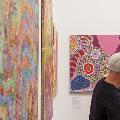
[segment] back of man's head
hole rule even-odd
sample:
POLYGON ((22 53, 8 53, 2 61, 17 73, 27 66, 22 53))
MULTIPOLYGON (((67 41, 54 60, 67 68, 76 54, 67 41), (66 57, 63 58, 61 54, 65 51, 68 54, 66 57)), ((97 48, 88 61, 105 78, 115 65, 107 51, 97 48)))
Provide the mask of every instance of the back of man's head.
POLYGON ((110 57, 109 62, 109 68, 111 71, 120 73, 120 52, 114 54, 110 57))

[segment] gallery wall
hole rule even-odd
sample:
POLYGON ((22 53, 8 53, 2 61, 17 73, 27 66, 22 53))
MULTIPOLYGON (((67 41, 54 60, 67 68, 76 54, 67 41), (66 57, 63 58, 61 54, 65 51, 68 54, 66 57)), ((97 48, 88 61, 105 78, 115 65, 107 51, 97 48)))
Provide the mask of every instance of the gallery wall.
POLYGON ((120 11, 120 7, 119 6, 120 2, 119 0, 113 1, 115 0, 99 0, 101 1, 95 0, 90 1, 88 0, 54 0, 53 3, 54 3, 53 10, 54 20, 59 33, 58 50, 58 92, 57 96, 54 101, 54 115, 52 120, 88 120, 90 104, 91 99, 91 95, 79 95, 81 94, 73 95, 69 94, 69 37, 70 35, 79 34, 91 34, 108 35, 119 34, 120 32, 120 15, 117 13, 120 11))

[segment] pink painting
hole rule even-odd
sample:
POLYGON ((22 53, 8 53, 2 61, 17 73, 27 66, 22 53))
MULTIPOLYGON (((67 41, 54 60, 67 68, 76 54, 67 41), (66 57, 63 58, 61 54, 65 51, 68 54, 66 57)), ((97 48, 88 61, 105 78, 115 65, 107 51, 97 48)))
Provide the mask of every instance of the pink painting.
POLYGON ((120 36, 118 35, 71 35, 70 38, 70 89, 71 93, 91 93, 93 90, 98 80, 99 80, 105 76, 108 72, 108 63, 109 57, 113 54, 117 52, 120 52, 120 36))

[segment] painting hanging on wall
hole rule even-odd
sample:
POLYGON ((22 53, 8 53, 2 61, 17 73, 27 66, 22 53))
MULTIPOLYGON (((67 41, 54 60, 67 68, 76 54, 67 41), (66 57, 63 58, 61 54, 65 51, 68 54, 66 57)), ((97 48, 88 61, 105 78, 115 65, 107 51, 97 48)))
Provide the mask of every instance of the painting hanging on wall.
POLYGON ((55 98, 57 94, 57 82, 58 84, 57 79, 58 79, 57 76, 58 72, 57 74, 58 70, 57 71, 58 60, 58 34, 57 30, 55 26, 55 24, 53 24, 53 70, 54 74, 52 75, 54 75, 53 80, 53 88, 52 86, 53 90, 53 93, 52 91, 53 95, 53 98, 55 98))
POLYGON ((53 40, 52 42, 53 38, 53 31, 52 14, 52 0, 43 0, 41 1, 42 3, 42 78, 41 85, 42 83, 41 89, 42 87, 41 96, 41 119, 44 120, 51 120, 53 115, 53 104, 52 87, 52 80, 53 74, 52 70, 53 71, 52 67, 53 63, 52 59, 53 57, 52 50, 53 52, 52 46, 53 40))
POLYGON ((38 0, 6 0, 2 1, 2 0, 0 2, 0 56, 1 54, 0 61, 0 119, 3 120, 38 120, 38 67, 38 54, 39 32, 38 24, 39 18, 39 5, 38 0))
POLYGON ((81 93, 83 94, 88 93, 92 93, 93 90, 98 80, 99 80, 107 75, 108 71, 108 65, 109 57, 113 54, 117 52, 120 52, 120 36, 118 35, 71 35, 70 38, 70 92, 73 93, 81 93))
POLYGON ((42 101, 41 108, 41 119, 44 120, 51 120, 53 116, 53 101, 56 95, 57 87, 57 37, 57 31, 55 26, 53 22, 52 2, 52 0, 42 0, 42 83, 41 100, 42 101))

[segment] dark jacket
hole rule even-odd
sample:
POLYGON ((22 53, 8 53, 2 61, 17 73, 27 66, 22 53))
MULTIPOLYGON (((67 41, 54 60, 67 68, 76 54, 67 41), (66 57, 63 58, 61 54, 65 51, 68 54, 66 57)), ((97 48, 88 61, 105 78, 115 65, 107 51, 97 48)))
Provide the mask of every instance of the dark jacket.
POLYGON ((89 120, 120 120, 120 89, 117 88, 111 84, 106 82, 105 79, 106 78, 104 78, 100 80, 97 84, 93 92, 93 96, 92 97, 90 111, 89 120))

